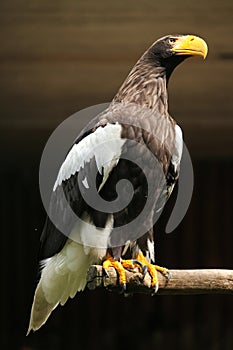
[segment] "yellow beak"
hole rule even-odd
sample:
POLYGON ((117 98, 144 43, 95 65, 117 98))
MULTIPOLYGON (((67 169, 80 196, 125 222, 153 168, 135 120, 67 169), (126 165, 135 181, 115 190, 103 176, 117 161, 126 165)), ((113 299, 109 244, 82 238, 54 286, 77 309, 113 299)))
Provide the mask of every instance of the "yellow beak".
POLYGON ((179 55, 185 55, 200 56, 204 58, 204 60, 207 55, 208 51, 208 47, 205 41, 199 37, 192 35, 185 35, 187 36, 178 37, 176 38, 176 42, 171 50, 179 55))

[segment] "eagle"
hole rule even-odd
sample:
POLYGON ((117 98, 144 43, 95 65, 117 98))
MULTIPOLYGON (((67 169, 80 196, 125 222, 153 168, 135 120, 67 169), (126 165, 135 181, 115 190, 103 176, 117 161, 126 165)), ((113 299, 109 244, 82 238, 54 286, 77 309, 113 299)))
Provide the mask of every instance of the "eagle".
POLYGON ((92 264, 101 264, 107 275, 109 267, 114 267, 118 273, 119 281, 123 291, 127 290, 125 269, 139 268, 143 274, 150 273, 154 293, 158 290, 158 271, 169 278, 169 269, 155 265, 154 250, 154 217, 161 212, 173 189, 178 178, 183 146, 182 130, 169 114, 167 85, 173 70, 188 57, 195 56, 206 57, 208 49, 205 41, 196 35, 168 35, 155 41, 140 58, 130 72, 107 109, 97 115, 80 133, 68 152, 61 166, 51 195, 50 210, 41 236, 40 261, 40 277, 35 291, 28 332, 38 330, 47 320, 51 313, 59 304, 64 305, 66 301, 85 289, 88 270, 92 264))

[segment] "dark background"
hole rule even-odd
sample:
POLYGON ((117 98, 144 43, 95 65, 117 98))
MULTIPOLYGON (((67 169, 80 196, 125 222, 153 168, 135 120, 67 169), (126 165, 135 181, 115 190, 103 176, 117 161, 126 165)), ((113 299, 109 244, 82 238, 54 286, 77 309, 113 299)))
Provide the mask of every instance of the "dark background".
POLYGON ((172 77, 169 88, 169 98, 170 112, 184 129, 186 143, 192 156, 195 176, 195 187, 191 205, 185 218, 176 231, 168 235, 164 233, 165 219, 157 226, 157 263, 172 268, 232 268, 232 205, 233 149, 232 134, 233 128, 232 109, 232 16, 233 4, 231 0, 193 1, 160 1, 148 0, 140 1, 126 0, 121 2, 105 0, 100 1, 90 0, 10 1, 2 0, 0 4, 0 94, 1 116, 0 122, 1 178, 1 221, 1 343, 3 349, 92 349, 98 347, 116 349, 126 348, 191 349, 231 350, 233 346, 233 305, 232 296, 150 296, 139 295, 129 298, 103 291, 94 292, 86 291, 55 311, 45 326, 35 334, 25 337, 36 278, 39 239, 45 216, 39 193, 38 176, 40 156, 47 139, 55 127, 74 112, 91 105, 110 101, 131 67, 144 50, 156 39, 169 33, 187 33, 201 35, 208 42, 210 51, 207 60, 191 59, 176 70, 172 77))

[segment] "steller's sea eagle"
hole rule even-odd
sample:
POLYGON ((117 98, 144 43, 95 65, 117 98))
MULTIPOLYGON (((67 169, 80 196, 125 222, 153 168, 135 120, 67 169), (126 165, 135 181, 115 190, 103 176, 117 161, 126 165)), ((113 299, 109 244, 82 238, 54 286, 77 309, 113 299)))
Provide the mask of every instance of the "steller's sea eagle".
POLYGON ((157 271, 169 276, 168 270, 154 264, 154 252, 153 221, 154 213, 159 212, 168 198, 178 177, 183 144, 181 129, 171 117, 168 111, 167 84, 173 69, 185 59, 192 56, 206 57, 208 48, 204 40, 194 35, 168 35, 154 42, 137 62, 120 88, 109 107, 101 113, 82 131, 69 151, 59 171, 53 190, 51 201, 51 210, 60 221, 58 228, 55 222, 48 217, 42 234, 40 256, 41 264, 40 279, 35 292, 28 332, 39 329, 46 321, 58 304, 64 305, 69 297, 73 298, 77 292, 85 289, 87 271, 92 264, 102 263, 105 271, 111 266, 118 270, 119 282, 125 291, 126 285, 125 268, 133 268, 137 265, 144 274, 148 271, 151 276, 154 292, 158 290, 157 271), (124 208, 116 206, 117 210, 98 208, 99 200, 95 201, 96 207, 91 206, 85 196, 97 190, 99 197, 110 205, 118 198, 117 185, 121 179, 126 179, 121 188, 121 196, 126 197, 131 193, 130 201, 124 208), (165 183, 153 180, 161 175, 158 169, 151 166, 150 156, 155 156, 165 179, 165 183), (150 195, 150 203, 141 221, 137 221, 133 230, 130 224, 140 216, 150 195), (81 220, 70 220, 70 210, 81 220), (148 183, 152 183, 153 193, 148 193, 148 183), (62 193, 69 208, 63 204, 62 193), (144 161, 144 170, 139 166, 144 161), (66 229, 65 235, 61 226, 66 229), (127 227, 131 227, 128 232, 127 227))

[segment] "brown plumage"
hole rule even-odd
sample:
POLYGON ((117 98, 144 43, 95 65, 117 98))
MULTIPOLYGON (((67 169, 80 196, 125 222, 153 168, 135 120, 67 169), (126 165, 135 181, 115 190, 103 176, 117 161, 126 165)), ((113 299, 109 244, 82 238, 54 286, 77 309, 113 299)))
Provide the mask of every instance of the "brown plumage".
MULTIPOLYGON (((122 258, 134 258, 143 253, 142 261, 154 262, 153 217, 161 209, 171 192, 179 173, 179 166, 182 150, 182 133, 168 113, 167 84, 173 69, 186 58, 194 55, 205 57, 207 53, 207 45, 202 39, 189 35, 172 35, 159 39, 146 51, 133 68, 114 98, 108 109, 99 115, 83 130, 70 150, 60 169, 51 198, 51 213, 57 214, 55 223, 50 215, 47 219, 41 238, 41 246, 40 257, 43 262, 41 277, 35 293, 28 332, 39 329, 46 321, 52 311, 59 303, 63 306, 69 297, 74 297, 77 292, 85 288, 87 271, 91 264, 99 263, 108 257, 113 262, 122 258), (98 189, 99 200, 104 199, 109 205, 118 198, 116 190, 118 182, 123 179, 127 179, 133 187, 133 194, 130 202, 122 209, 110 211, 99 210, 93 207, 84 200, 86 193, 94 188, 98 189), (139 217, 148 203, 148 197, 151 200, 147 211, 134 228, 139 230, 141 235, 126 241, 127 232, 124 228, 139 217), (159 169, 152 166, 153 156, 159 162, 165 178, 165 185, 161 182, 159 169), (84 222, 80 223, 73 220, 70 209, 84 222), (149 194, 149 183, 158 185, 149 194), (113 138, 118 143, 108 146, 109 139, 113 138), (92 225, 90 234, 84 221, 92 225), (64 192, 67 203, 62 200, 60 194, 64 192), (62 229, 69 229, 69 239, 62 229), (138 165, 143 159, 143 169, 138 165)), ((130 189, 128 182, 120 187, 124 199, 129 193, 130 189)))
POLYGON ((167 110, 168 106, 166 82, 166 74, 163 68, 157 67, 152 66, 150 62, 148 62, 144 54, 142 57, 136 64, 126 79, 116 95, 112 101, 117 102, 135 103, 149 108, 166 116, 168 112, 167 110))

